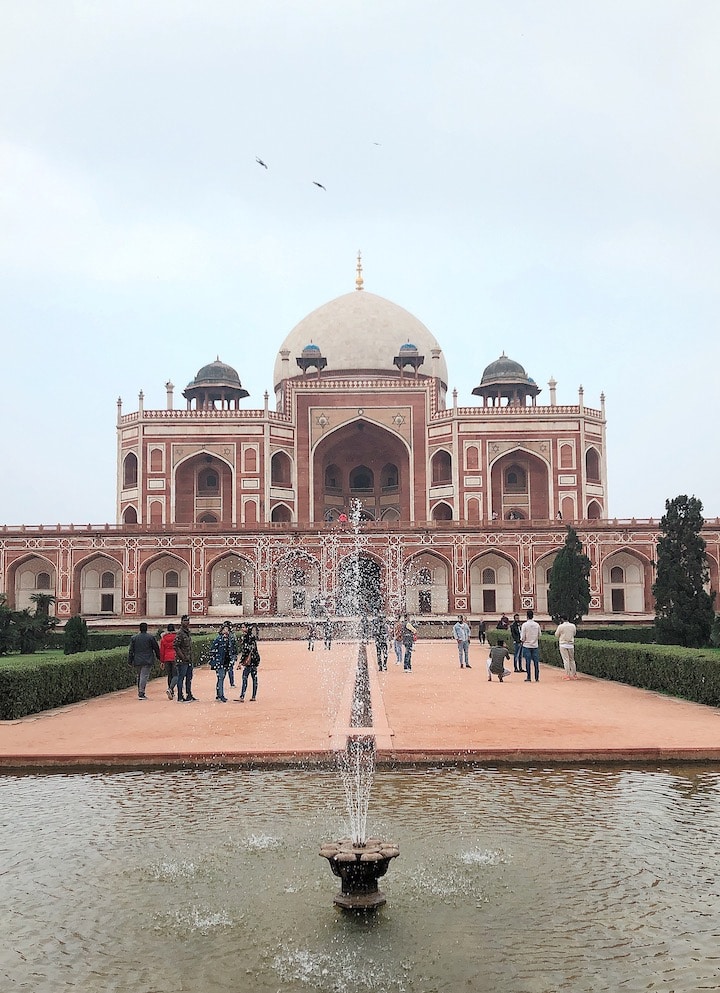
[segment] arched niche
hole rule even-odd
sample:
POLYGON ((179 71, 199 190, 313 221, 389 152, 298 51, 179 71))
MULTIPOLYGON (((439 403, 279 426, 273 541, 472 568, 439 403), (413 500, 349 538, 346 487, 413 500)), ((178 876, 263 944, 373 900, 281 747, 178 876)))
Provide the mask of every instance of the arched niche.
POLYGON ((407 446, 399 436, 374 422, 359 419, 349 423, 326 435, 317 445, 313 454, 313 520, 320 521, 335 518, 342 512, 350 514, 352 500, 360 500, 366 517, 374 520, 385 519, 389 511, 395 512, 398 520, 409 520, 411 503, 410 468, 407 446))
POLYGON ((482 554, 473 560, 470 569, 471 612, 481 616, 513 612, 514 571, 513 564, 507 559, 495 553, 488 552, 482 554))
POLYGON ((127 489, 136 487, 138 483, 138 460, 135 453, 131 452, 123 458, 123 469, 122 473, 123 481, 123 489, 127 489))
POLYGON ((449 591, 448 587, 449 567, 447 562, 438 555, 430 553, 421 553, 410 558, 404 568, 405 609, 412 615, 438 615, 447 614, 449 607, 449 591))
POLYGON ((450 453, 444 449, 440 449, 432 455, 430 467, 431 471, 431 485, 448 485, 452 483, 452 457, 450 453))
MULTIPOLYGON (((34 613, 35 605, 31 598, 37 594, 56 595, 57 574, 54 565, 45 557, 32 555, 26 558, 14 566, 14 576, 12 570, 8 569, 8 586, 12 585, 14 596, 14 609, 21 611, 27 609, 34 613)), ((49 613, 54 614, 54 604, 50 604, 49 613)))
POLYGON ((292 523, 292 512, 286 504, 280 503, 272 507, 271 516, 271 521, 279 523, 292 523))
POLYGON ((497 519, 507 520, 509 513, 513 510, 523 515, 522 519, 535 520, 548 520, 550 507, 549 498, 549 472, 547 463, 535 454, 524 450, 514 450, 503 455, 493 462, 490 472, 491 484, 492 512, 497 515, 497 519))
POLYGON ((234 617, 253 614, 255 607, 255 565, 248 559, 235 553, 222 556, 210 566, 209 584, 211 593, 208 613, 213 614, 234 617))
POLYGON ((189 570, 185 562, 173 555, 164 555, 152 560, 144 569, 146 600, 146 612, 149 617, 172 618, 188 613, 189 597, 189 570))
POLYGON ((453 512, 452 508, 447 502, 442 501, 437 503, 432 507, 431 514, 431 519, 434 521, 453 521, 453 512))
POLYGON ((97 556, 82 563, 76 571, 76 579, 79 583, 80 591, 80 612, 83 616, 98 615, 118 615, 122 613, 123 571, 121 563, 109 556, 97 556))
POLYGON ((212 514, 218 523, 231 524, 232 517, 233 469, 228 463, 211 453, 200 452, 181 462, 175 469, 175 489, 174 520, 178 523, 197 523, 204 516, 212 514))
POLYGON ((317 603, 319 596, 320 569, 317 560, 303 551, 296 550, 287 554, 277 561, 275 573, 277 613, 282 616, 307 616, 312 613, 313 605, 317 603))
POLYGON ((277 451, 272 455, 271 462, 271 485, 282 488, 292 488, 292 462, 288 454, 283 451, 277 451))
POLYGON ((548 612, 548 599, 549 579, 551 571, 558 553, 553 552, 541 557, 537 562, 535 568, 536 612, 542 614, 548 612))
POLYGON ((607 556, 602 563, 603 608, 606 613, 617 614, 645 613, 648 609, 649 588, 651 584, 651 572, 649 563, 629 552, 617 551, 607 556))
POLYGON ((600 457, 599 453, 594 447, 590 447, 586 452, 585 456, 586 478, 588 482, 601 483, 600 457))

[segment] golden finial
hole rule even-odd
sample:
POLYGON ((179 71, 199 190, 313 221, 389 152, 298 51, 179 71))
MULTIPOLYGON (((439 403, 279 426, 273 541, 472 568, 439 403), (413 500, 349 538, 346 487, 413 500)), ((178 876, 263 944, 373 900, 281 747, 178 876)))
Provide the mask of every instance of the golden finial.
POLYGON ((362 264, 361 253, 358 249, 357 257, 356 274, 357 272, 355 283, 356 281, 356 290, 360 291, 364 289, 364 284, 362 268, 362 264))

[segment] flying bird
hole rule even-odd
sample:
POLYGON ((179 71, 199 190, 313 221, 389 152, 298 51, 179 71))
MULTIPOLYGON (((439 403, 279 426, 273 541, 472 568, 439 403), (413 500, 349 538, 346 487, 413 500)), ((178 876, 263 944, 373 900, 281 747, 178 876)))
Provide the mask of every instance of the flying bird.
POLYGON ((326 187, 322 184, 316 181, 313 181, 313 184, 322 189, 326 191, 326 187))
POLYGON ((264 161, 260 158, 256 156, 256 163, 257 163, 266 169, 268 169, 268 167, 264 161))

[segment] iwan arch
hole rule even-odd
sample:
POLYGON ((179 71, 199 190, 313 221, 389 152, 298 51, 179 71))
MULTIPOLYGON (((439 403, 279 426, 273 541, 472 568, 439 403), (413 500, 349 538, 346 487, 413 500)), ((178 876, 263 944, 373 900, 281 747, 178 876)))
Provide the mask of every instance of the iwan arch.
MULTIPOLYGON (((449 375, 442 348, 431 332, 404 308, 365 290, 359 265, 355 289, 313 310, 282 340, 274 367, 272 407, 267 392, 260 407, 250 405, 236 369, 218 359, 201 368, 182 392, 185 403, 177 406, 174 386, 167 382, 164 408, 146 410, 142 393, 134 412, 117 405, 117 523, 82 527, 5 526, 0 533, 0 588, 14 607, 31 606, 34 593, 50 593, 60 619, 81 611, 92 623, 134 623, 144 617, 159 621, 187 612, 196 618, 224 615, 301 617, 323 606, 341 613, 381 605, 439 619, 460 612, 487 619, 531 607, 543 615, 547 608, 547 575, 570 522, 575 526, 592 561, 590 618, 631 621, 651 617, 657 522, 609 520, 605 403, 588 407, 581 387, 573 403, 559 403, 554 379, 544 392, 519 363, 505 355, 480 365, 472 402, 461 404, 455 390, 448 394, 449 375), (350 602, 343 593, 355 538, 340 519, 356 500, 361 504, 361 601, 350 602)), ((712 586, 718 588, 719 526, 717 521, 705 525, 712 586)))

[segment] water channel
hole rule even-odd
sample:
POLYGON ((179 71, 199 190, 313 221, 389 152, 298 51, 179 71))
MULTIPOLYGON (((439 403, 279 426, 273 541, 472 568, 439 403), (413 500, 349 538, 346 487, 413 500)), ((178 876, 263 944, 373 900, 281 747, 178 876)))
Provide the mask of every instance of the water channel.
POLYGON ((720 883, 716 880, 720 811, 720 770, 713 768, 630 769, 594 767, 582 769, 447 768, 377 771, 367 828, 400 844, 401 852, 383 884, 389 903, 374 915, 344 915, 331 904, 337 882, 317 853, 321 840, 347 835, 343 792, 334 770, 190 770, 2 776, 0 989, 38 993, 304 993, 422 993, 548 993, 610 990, 683 992, 720 988, 720 883))

